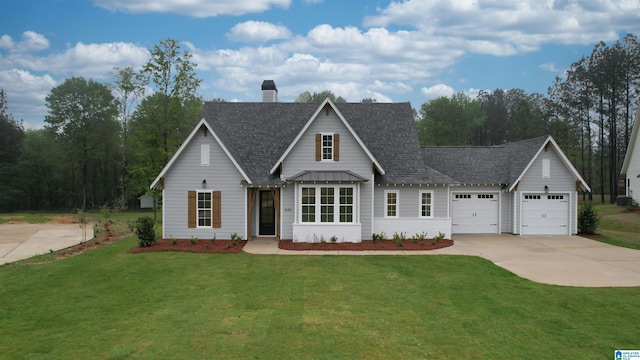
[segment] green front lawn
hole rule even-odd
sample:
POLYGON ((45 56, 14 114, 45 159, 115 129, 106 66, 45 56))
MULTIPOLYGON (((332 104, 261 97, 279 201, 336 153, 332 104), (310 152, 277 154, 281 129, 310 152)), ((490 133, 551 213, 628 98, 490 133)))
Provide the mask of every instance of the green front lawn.
POLYGON ((544 285, 522 279, 481 258, 452 256, 261 256, 245 254, 126 253, 137 242, 133 236, 77 256, 40 265, 24 266, 24 262, 0 267, 0 358, 59 359, 411 359, 438 358, 463 359, 593 359, 612 358, 614 349, 637 349, 640 345, 640 288, 575 288, 544 285))
POLYGON ((640 250, 640 213, 627 211, 626 207, 619 207, 615 205, 611 205, 593 204, 599 215, 600 221, 597 232, 603 237, 597 237, 593 239, 611 244, 640 250))

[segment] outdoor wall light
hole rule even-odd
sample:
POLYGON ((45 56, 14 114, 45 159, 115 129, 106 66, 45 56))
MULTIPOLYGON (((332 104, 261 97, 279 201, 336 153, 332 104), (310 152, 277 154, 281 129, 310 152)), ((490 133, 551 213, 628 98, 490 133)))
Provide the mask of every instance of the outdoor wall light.
POLYGON ((544 188, 545 192, 548 192, 549 190, 549 188, 546 184, 544 188))
POLYGON ((202 182, 202 188, 206 188, 206 180, 205 178, 202 182))

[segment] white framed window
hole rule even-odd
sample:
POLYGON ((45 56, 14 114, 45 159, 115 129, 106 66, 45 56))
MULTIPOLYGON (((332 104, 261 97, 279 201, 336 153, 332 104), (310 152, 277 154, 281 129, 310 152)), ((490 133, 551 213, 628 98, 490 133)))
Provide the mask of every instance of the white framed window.
POLYGON ((196 207, 197 214, 197 227, 212 227, 212 192, 197 192, 197 209, 196 207))
POLYGON ((334 156, 333 158, 334 141, 333 134, 323 133, 322 135, 321 133, 322 139, 322 145, 321 149, 322 153, 322 161, 333 161, 334 156))
POLYGON ((334 223, 335 207, 335 189, 332 187, 320 187, 320 222, 327 223, 334 223))
POLYGON ((550 178, 550 159, 543 159, 542 162, 542 177, 545 178, 550 178))
POLYGON ((394 190, 386 190, 385 193, 385 218, 397 218, 399 211, 399 192, 394 190))
POLYGON ((209 166, 210 164, 210 146, 208 145, 201 145, 201 166, 209 166))
POLYGON ((419 193, 420 198, 420 202, 419 217, 424 218, 433 218, 433 191, 425 190, 421 190, 419 193))
POLYGON ((350 186, 317 185, 309 186, 300 185, 300 221, 303 223, 354 223, 355 215, 354 217, 355 187, 350 186))
POLYGON ((308 222, 312 223, 316 222, 315 212, 316 206, 316 201, 315 197, 316 191, 315 187, 303 187, 301 193, 301 222, 308 222))
POLYGON ((340 197, 339 222, 344 223, 353 223, 353 208, 354 192, 352 187, 340 187, 340 197))

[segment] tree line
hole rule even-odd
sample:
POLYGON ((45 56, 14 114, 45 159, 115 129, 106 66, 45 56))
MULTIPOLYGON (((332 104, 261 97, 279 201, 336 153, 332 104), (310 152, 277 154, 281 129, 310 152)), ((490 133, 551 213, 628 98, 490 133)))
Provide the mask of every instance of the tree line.
POLYGON ((456 145, 491 146, 546 135, 552 135, 591 187, 593 191, 587 195, 591 200, 596 194, 603 203, 607 194, 613 204, 617 195, 624 193, 624 185, 619 183, 619 174, 629 141, 634 119, 640 100, 640 47, 636 36, 630 34, 612 44, 600 43, 595 45, 591 54, 573 62, 563 77, 556 77, 546 96, 538 93, 527 94, 523 89, 481 91, 475 99, 463 93, 437 98, 422 105, 418 115, 417 127, 419 139, 422 145, 456 145))
POLYGON ((7 99, 4 91, 0 91, 0 163, 0 211, 10 211, 24 209, 56 209, 75 210, 95 209, 104 206, 123 209, 136 203, 138 196, 149 192, 148 186, 177 149, 197 122, 202 111, 204 101, 195 93, 201 81, 196 77, 194 64, 188 51, 183 51, 176 40, 165 39, 150 49, 148 62, 138 70, 131 67, 115 68, 110 72, 111 82, 103 83, 81 77, 71 77, 52 89, 45 100, 48 111, 43 129, 26 129, 7 112, 7 99))
MULTIPOLYGON (((110 81, 105 83, 74 76, 52 89, 46 100, 47 112, 44 129, 27 129, 8 112, 6 92, 0 90, 0 212, 27 209, 94 209, 106 205, 116 208, 134 207, 140 194, 150 194, 159 197, 147 188, 199 120, 205 101, 195 93, 202 80, 196 76, 192 55, 182 49, 176 40, 168 38, 151 48, 147 64, 137 69, 132 67, 114 68, 110 73, 110 81)), ((415 114, 418 134, 421 145, 461 145, 490 146, 549 134, 553 135, 597 195, 611 194, 612 202, 618 192, 617 176, 627 147, 640 92, 640 49, 635 35, 627 35, 624 39, 613 44, 598 43, 590 54, 573 63, 564 77, 557 77, 549 88, 547 96, 538 93, 528 94, 521 89, 481 91, 475 99, 463 92, 425 102, 415 114)), ((328 96, 337 103, 346 101, 328 90, 318 93, 302 92, 295 102, 319 102, 328 96)), ((376 102, 368 97, 361 102, 376 102)))

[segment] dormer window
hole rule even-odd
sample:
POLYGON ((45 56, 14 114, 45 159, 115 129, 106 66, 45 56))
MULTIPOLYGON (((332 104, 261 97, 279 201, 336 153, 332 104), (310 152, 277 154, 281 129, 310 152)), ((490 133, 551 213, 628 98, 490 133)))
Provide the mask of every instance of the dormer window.
POLYGON ((335 133, 320 133, 316 135, 316 161, 339 161, 339 134, 335 133))

